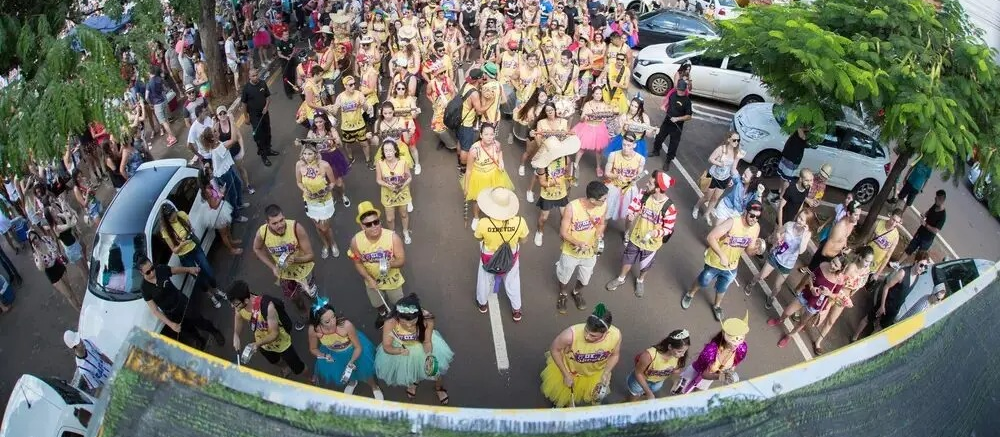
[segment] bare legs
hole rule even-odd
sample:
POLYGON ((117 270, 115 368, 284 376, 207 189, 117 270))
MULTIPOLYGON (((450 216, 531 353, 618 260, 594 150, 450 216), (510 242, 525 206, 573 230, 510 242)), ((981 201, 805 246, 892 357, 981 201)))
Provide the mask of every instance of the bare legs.
POLYGON ((61 294, 62 294, 67 301, 75 310, 80 311, 82 307, 82 300, 74 294, 69 285, 65 279, 65 273, 63 278, 53 284, 54 288, 61 294))

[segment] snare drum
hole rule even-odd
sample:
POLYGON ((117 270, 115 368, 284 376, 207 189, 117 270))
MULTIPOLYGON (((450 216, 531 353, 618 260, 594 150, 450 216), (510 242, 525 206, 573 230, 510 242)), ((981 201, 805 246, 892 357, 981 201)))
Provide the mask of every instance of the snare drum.
POLYGON ((527 142, 530 138, 529 137, 530 127, 526 124, 524 124, 516 120, 513 126, 513 133, 516 139, 523 142, 527 142))

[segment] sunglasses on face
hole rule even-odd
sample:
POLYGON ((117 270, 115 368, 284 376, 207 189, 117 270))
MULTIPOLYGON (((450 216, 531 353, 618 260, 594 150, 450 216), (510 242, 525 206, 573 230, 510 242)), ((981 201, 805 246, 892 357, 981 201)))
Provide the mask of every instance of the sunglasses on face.
POLYGON ((757 220, 762 215, 759 213, 748 213, 747 216, 748 219, 757 220))
POLYGON ((366 228, 370 228, 381 225, 380 224, 380 219, 377 219, 373 220, 360 223, 366 228))
POLYGON ((141 274, 145 276, 151 275, 153 272, 154 271, 152 267, 151 267, 147 269, 140 270, 141 274))

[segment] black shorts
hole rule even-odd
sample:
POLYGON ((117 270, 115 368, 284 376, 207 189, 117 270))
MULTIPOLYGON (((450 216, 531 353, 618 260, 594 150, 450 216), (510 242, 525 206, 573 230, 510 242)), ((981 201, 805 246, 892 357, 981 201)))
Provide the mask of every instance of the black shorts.
POLYGON ((927 237, 920 235, 915 235, 913 239, 909 242, 904 251, 905 255, 910 255, 918 251, 928 251, 934 243, 935 236, 927 237))
POLYGON ((44 271, 47 278, 49 279, 50 283, 54 284, 62 279, 66 271, 65 265, 61 261, 57 261, 53 266, 45 268, 44 271))
POLYGON ((564 207, 568 205, 568 195, 560 199, 554 200, 545 199, 540 197, 535 204, 543 211, 548 211, 554 208, 560 208, 564 207))
POLYGON ((815 270, 821 263, 830 261, 833 257, 827 257, 822 254, 825 247, 826 241, 823 241, 816 250, 808 266, 811 271, 815 270))
POLYGON ((281 360, 284 360, 286 364, 290 367, 293 373, 297 375, 302 373, 305 369, 305 365, 297 354, 293 345, 290 345, 285 351, 279 352, 274 352, 265 350, 262 348, 258 349, 262 356, 270 363, 277 366, 281 360))
POLYGON ((713 177, 710 177, 711 181, 709 185, 709 189, 720 189, 725 190, 729 185, 731 179, 721 180, 717 179, 713 177))

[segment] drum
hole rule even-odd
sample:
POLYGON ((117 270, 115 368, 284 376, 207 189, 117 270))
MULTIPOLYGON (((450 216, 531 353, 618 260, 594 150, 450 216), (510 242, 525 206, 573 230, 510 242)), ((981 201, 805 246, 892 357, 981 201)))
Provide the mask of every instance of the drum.
POLYGON ((500 108, 501 112, 506 115, 512 115, 518 102, 515 96, 515 90, 513 86, 509 84, 504 84, 502 87, 502 96, 500 108))
POLYGON ((513 131, 514 137, 518 140, 524 142, 528 142, 529 138, 530 127, 526 124, 519 122, 515 121, 513 127, 513 131))

